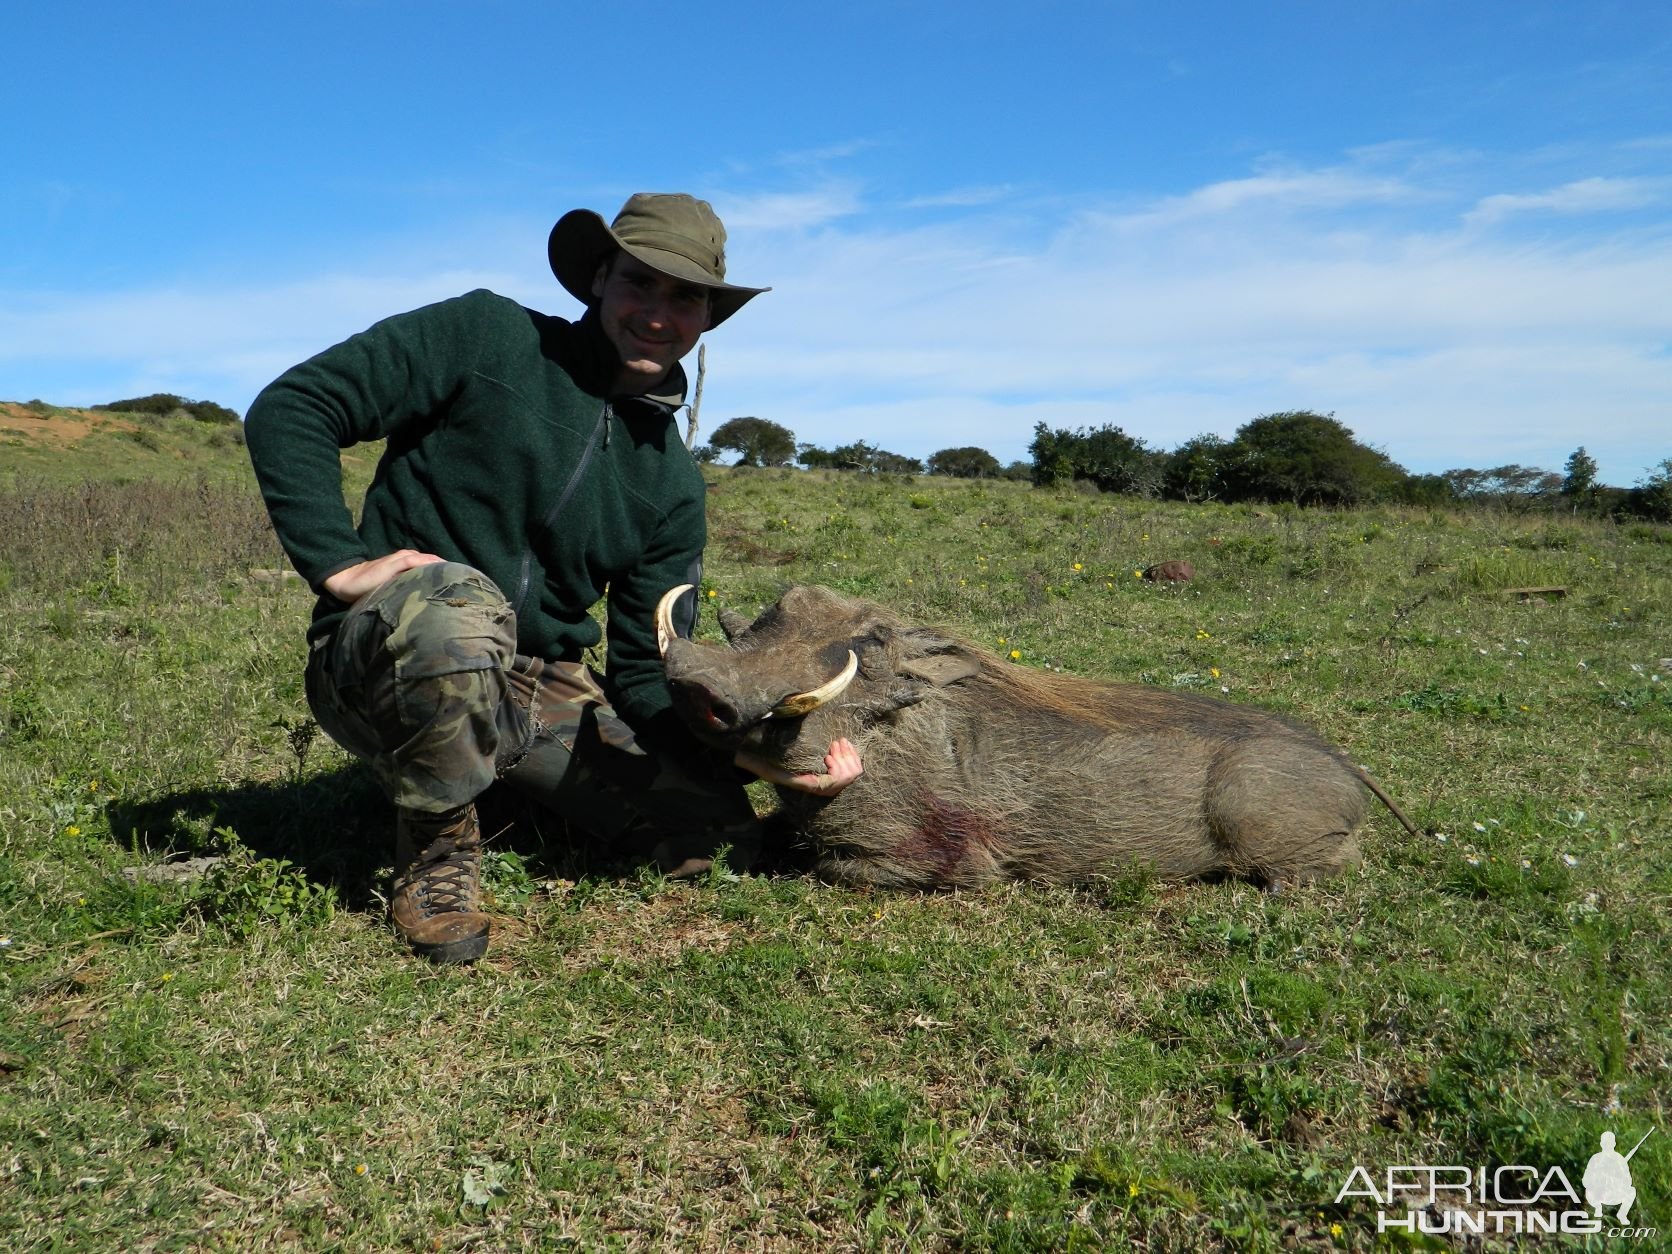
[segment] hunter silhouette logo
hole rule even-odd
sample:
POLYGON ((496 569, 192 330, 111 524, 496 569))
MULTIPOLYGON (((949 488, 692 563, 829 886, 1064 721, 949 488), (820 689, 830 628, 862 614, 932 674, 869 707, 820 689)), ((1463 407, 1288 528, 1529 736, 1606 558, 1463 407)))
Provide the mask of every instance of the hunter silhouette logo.
POLYGON ((1628 1163, 1653 1131, 1652 1127, 1628 1153, 1621 1157, 1615 1150, 1616 1138, 1613 1131, 1601 1133, 1599 1151, 1590 1158, 1582 1178, 1586 1201, 1592 1204, 1599 1219, 1604 1207, 1618 1207, 1618 1223, 1623 1226, 1629 1222, 1629 1211, 1637 1197, 1628 1163))
POLYGON ((1616 1135, 1612 1130, 1601 1133, 1598 1151, 1589 1158, 1580 1180, 1583 1196, 1560 1165, 1542 1169, 1520 1163, 1494 1167, 1454 1165, 1401 1165, 1387 1168, 1381 1181, 1360 1165, 1353 1168, 1335 1197, 1336 1204, 1355 1197, 1367 1198, 1378 1206, 1376 1232, 1401 1231, 1414 1235, 1529 1234, 1605 1235, 1615 1238, 1641 1239, 1658 1237, 1658 1229, 1628 1226, 1638 1194, 1629 1163, 1655 1129, 1651 1127, 1624 1156, 1616 1151, 1616 1135), (1612 1223, 1603 1217, 1608 1208, 1617 1212, 1612 1223))

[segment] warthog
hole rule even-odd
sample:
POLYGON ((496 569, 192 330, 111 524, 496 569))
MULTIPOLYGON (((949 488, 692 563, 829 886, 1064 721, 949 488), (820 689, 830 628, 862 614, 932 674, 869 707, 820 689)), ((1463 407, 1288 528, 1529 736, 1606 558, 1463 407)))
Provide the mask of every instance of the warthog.
POLYGON ((797 586, 753 621, 722 611, 729 647, 678 638, 671 625, 671 606, 687 588, 671 590, 658 612, 658 630, 675 707, 697 735, 713 745, 743 750, 769 767, 768 778, 823 771, 823 753, 838 736, 852 740, 863 758, 864 774, 828 800, 780 786, 783 813, 818 854, 820 875, 839 882, 925 888, 982 885, 1004 877, 1066 882, 1144 864, 1165 878, 1227 875, 1251 878, 1271 888, 1335 873, 1356 863, 1368 779, 1337 750, 1304 729, 1256 708, 1140 685, 1101 682, 1022 667, 941 631, 907 622, 881 607, 814 586, 797 586))

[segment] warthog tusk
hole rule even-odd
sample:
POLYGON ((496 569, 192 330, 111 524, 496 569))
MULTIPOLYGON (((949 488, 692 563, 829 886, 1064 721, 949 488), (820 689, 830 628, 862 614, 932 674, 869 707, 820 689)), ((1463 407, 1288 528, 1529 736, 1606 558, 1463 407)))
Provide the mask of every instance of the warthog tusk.
POLYGON ((823 685, 813 690, 787 697, 772 708, 771 715, 781 717, 797 717, 809 713, 832 700, 846 688, 857 672, 858 662, 855 653, 849 649, 845 667, 839 674, 823 685))
POLYGON ((672 606, 679 597, 692 590, 693 585, 686 584, 675 587, 663 595, 658 604, 655 614, 656 629, 659 654, 664 657, 671 641, 677 634, 672 623, 672 606))

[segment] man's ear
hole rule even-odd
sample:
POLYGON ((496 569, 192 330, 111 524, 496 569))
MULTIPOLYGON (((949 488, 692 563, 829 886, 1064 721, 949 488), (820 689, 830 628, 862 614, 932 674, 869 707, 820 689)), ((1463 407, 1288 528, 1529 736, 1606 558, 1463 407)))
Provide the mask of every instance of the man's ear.
POLYGON ((591 284, 591 293, 594 298, 601 300, 604 287, 610 272, 610 260, 605 260, 599 264, 591 284))

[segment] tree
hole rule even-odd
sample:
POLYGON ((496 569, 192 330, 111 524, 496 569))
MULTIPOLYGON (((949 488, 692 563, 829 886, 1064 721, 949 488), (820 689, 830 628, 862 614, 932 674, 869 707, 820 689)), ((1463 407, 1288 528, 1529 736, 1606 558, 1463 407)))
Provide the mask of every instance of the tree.
POLYGON ((1496 505, 1518 512, 1525 512, 1538 505, 1548 503, 1561 489, 1563 477, 1539 468, 1513 463, 1482 470, 1470 468, 1447 470, 1441 476, 1451 487, 1458 499, 1467 503, 1496 505))
POLYGON ((834 452, 819 447, 810 443, 803 443, 798 446, 797 460, 808 469, 840 469, 834 452))
POLYGON ((1564 467, 1564 475, 1560 490, 1561 494, 1570 501, 1575 511, 1592 507, 1596 501, 1598 486, 1598 464, 1581 445, 1569 457, 1564 467))
POLYGON ((1053 430, 1042 422, 1037 424, 1029 451, 1034 465, 1033 479, 1036 486, 1053 486, 1072 480, 1088 480, 1104 491, 1144 495, 1157 495, 1161 484, 1163 455, 1148 450, 1142 440, 1129 435, 1112 423, 1093 429, 1053 430))
POLYGON ((1220 436, 1208 432, 1193 438, 1168 455, 1163 471, 1162 483, 1164 496, 1192 503, 1212 500, 1223 495, 1226 489, 1225 472, 1231 446, 1220 436))
POLYGON ((1042 421, 1035 426, 1033 439, 1028 449, 1032 465, 1032 483, 1039 487, 1054 487, 1071 481, 1074 476, 1074 463, 1072 452, 1073 437, 1065 430, 1052 430, 1042 421))
POLYGON ((1657 522, 1672 522, 1672 457, 1662 461, 1628 492, 1618 508, 1623 513, 1657 522))
POLYGON ((929 474, 967 478, 987 478, 998 477, 1001 473, 1001 466, 995 457, 981 447, 967 447, 944 449, 932 454, 928 460, 927 466, 929 474))
POLYGON ((891 473, 912 474, 923 473, 923 464, 919 459, 907 457, 878 448, 861 439, 850 444, 838 447, 832 451, 831 458, 836 468, 864 473, 891 473))
POLYGON ((1408 475, 1382 452, 1358 442, 1351 431, 1331 414, 1322 415, 1309 411, 1286 411, 1258 417, 1238 430, 1229 451, 1225 472, 1231 495, 1237 499, 1259 499, 1300 504, 1348 505, 1395 494, 1408 475))
POLYGON ((786 466, 795 460, 797 448, 793 432, 777 423, 756 417, 740 417, 728 420, 711 434, 709 442, 715 449, 739 452, 738 466, 786 466))

